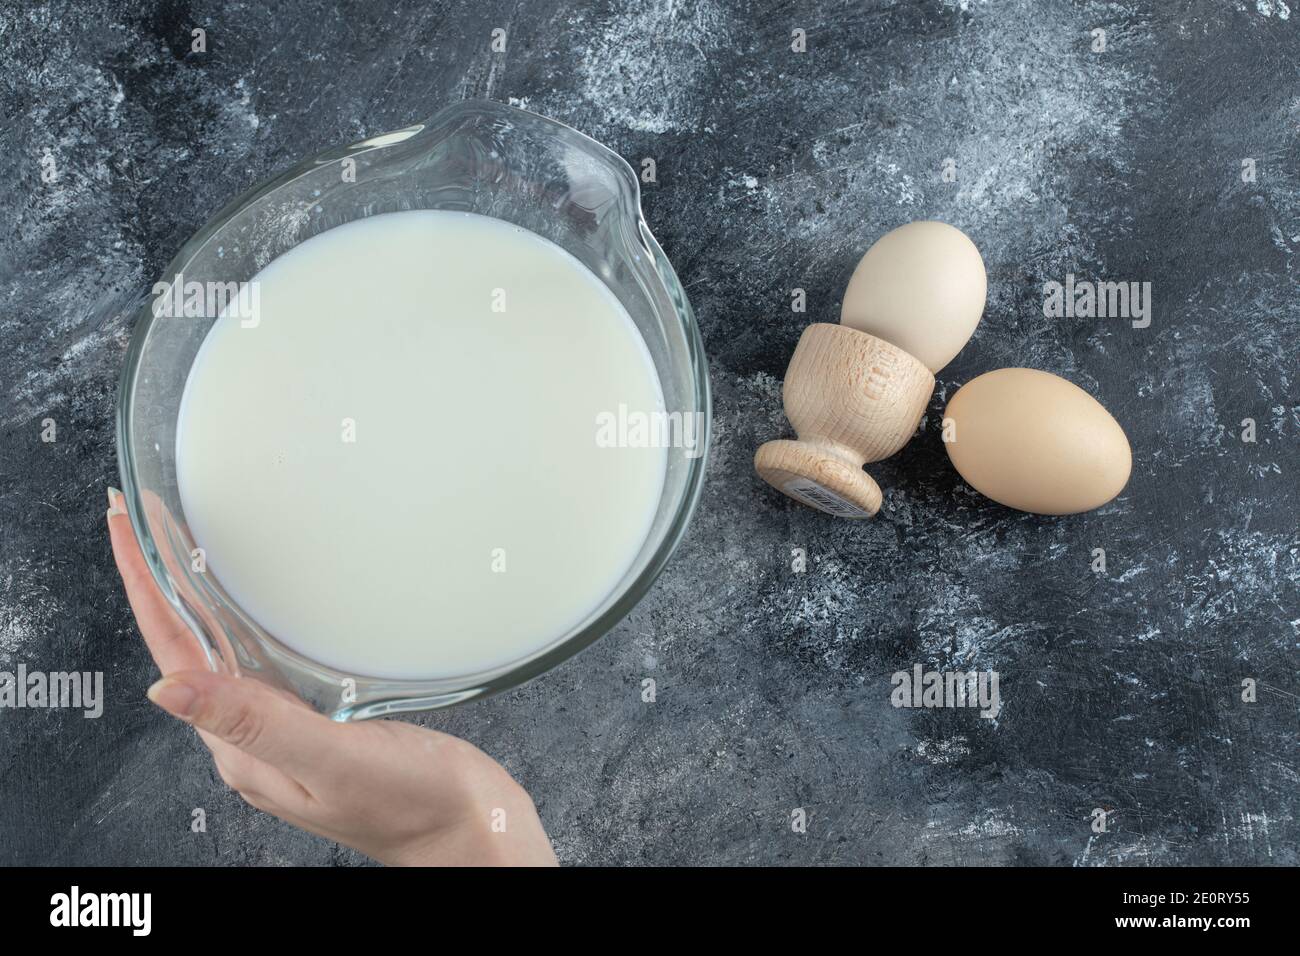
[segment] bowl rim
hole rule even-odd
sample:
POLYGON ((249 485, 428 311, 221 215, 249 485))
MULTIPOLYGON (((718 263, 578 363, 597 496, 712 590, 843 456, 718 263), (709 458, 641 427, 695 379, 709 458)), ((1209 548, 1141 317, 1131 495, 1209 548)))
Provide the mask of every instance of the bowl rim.
MULTIPOLYGON (((393 694, 381 693, 327 713, 333 720, 343 721, 440 708, 490 696, 526 683, 582 651, 613 629, 650 590, 681 542, 701 499, 712 436, 712 392, 702 334, 682 283, 644 219, 638 176, 620 154, 572 126, 535 112, 486 99, 466 99, 448 104, 424 121, 309 156, 280 173, 250 187, 213 214, 176 252, 161 275, 176 276, 228 221, 269 194, 318 169, 321 165, 399 144, 411 138, 478 114, 498 115, 545 127, 551 134, 570 140, 614 170, 625 194, 625 215, 631 216, 631 232, 664 287, 685 341, 691 384, 702 418, 699 455, 688 456, 683 490, 665 534, 639 574, 614 601, 579 630, 515 664, 502 665, 487 672, 450 678, 395 680, 338 671, 277 642, 275 657, 287 655, 330 677, 394 685, 393 694)), ((156 585, 197 640, 211 669, 218 672, 229 667, 198 611, 174 583, 147 522, 131 439, 133 401, 144 351, 157 317, 143 294, 126 311, 137 313, 118 383, 115 432, 118 469, 132 529, 156 585)), ((246 618, 247 614, 232 600, 231 605, 246 618)))

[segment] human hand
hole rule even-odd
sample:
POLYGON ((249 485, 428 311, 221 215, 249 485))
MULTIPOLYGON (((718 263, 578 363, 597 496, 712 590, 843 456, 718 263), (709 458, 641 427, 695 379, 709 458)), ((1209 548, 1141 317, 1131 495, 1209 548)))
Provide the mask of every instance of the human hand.
POLYGON ((353 724, 335 723, 301 702, 260 682, 211 672, 197 641, 155 585, 130 525, 123 494, 110 488, 107 520, 115 558, 133 611, 150 652, 164 676, 148 690, 148 697, 165 711, 194 726, 211 751, 221 778, 251 805, 306 830, 354 848, 382 862, 397 865, 555 865, 556 859, 530 797, 498 763, 464 740, 397 721, 377 720, 353 724))

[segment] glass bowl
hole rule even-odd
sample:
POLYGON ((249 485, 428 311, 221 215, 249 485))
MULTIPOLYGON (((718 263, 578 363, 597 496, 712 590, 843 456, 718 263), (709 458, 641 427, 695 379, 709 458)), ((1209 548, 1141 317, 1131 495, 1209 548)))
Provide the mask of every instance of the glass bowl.
POLYGON ((486 101, 467 101, 447 107, 425 122, 316 156, 234 200, 185 244, 164 273, 164 282, 243 282, 297 244, 348 221, 394 211, 434 209, 468 211, 506 220, 542 235, 577 257, 617 296, 641 332, 658 371, 667 412, 689 416, 699 430, 694 453, 670 449, 664 487, 649 534, 629 570, 602 604, 582 622, 537 652, 502 667, 457 678, 404 681, 341 672, 305 657, 278 641, 237 605, 198 560, 177 486, 175 451, 179 404, 194 357, 215 319, 165 316, 151 296, 140 305, 120 385, 117 413, 118 464, 135 534, 158 586, 195 634, 212 669, 252 677, 289 690, 338 721, 450 706, 519 685, 570 657, 612 628, 644 595, 678 544, 700 495, 710 432, 709 382, 701 338, 684 289, 642 217, 636 173, 619 155, 566 125, 526 111, 486 101))

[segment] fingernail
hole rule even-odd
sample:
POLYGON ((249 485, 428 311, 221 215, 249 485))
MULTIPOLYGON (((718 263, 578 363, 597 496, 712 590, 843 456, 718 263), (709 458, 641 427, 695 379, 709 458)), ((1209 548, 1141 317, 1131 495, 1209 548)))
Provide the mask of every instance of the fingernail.
POLYGON ((107 515, 109 518, 127 513, 122 505, 122 491, 110 486, 107 491, 109 504, 107 515))
POLYGON ((184 719, 191 717, 196 710, 198 695, 197 691, 189 685, 173 678, 164 677, 152 685, 147 692, 148 698, 155 704, 174 716, 184 719))

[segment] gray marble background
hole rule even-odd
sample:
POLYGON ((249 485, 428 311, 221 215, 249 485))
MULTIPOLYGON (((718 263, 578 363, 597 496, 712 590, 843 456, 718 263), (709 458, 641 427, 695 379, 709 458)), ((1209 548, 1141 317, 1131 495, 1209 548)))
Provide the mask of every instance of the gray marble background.
POLYGON ((1297 256, 1300 246, 1300 12, 1292 0, 1145 3, 1003 2, 505 2, 41 4, 2 0, 0 25, 0 669, 103 670, 108 702, 98 721, 61 711, 0 710, 0 863, 359 864, 361 857, 249 809, 223 787, 198 739, 144 699, 154 673, 116 579, 104 530, 105 485, 117 482, 113 435, 115 383, 130 330, 121 307, 153 282, 185 238, 237 193, 315 151, 417 121, 458 97, 487 96, 551 115, 598 137, 630 159, 655 158, 660 182, 645 189, 646 216, 688 288, 708 344, 717 427, 704 501, 684 545, 648 598, 618 629, 578 657, 514 693, 423 719, 483 746, 528 786, 564 863, 1296 864, 1300 539, 1297 529, 1297 256), (858 257, 885 230, 914 218, 944 218, 972 235, 989 266, 989 304, 976 336, 941 378, 921 435, 874 471, 887 495, 875 522, 841 522, 795 505, 761 484, 749 465, 757 443, 785 433, 779 381, 803 325, 838 318, 839 297, 858 257), (936 430, 945 398, 976 373, 1016 364, 1058 372, 1095 394, 1124 425, 1134 448, 1133 478, 1119 499, 1096 513, 1053 519, 1018 514, 979 498, 950 468, 936 430), (889 704, 890 674, 916 664, 998 670, 1005 707, 995 722, 966 711, 899 711, 889 704), (1155 310, 1147 330, 1116 319, 1044 319, 1041 286, 1065 276, 1152 282, 1155 310), (192 27, 207 29, 208 53, 188 52, 192 27), (808 289, 808 314, 790 312, 791 288, 808 289), (189 833, 192 808, 207 808, 208 833, 189 833), (1093 808, 1111 811, 1108 833, 1091 832, 1093 808), (657 680, 657 703, 641 703, 642 678, 657 680), (807 29, 808 52, 790 51, 793 28, 807 29), (792 548, 808 551, 807 573, 791 571, 792 548), (507 29, 506 53, 489 50, 494 27, 507 29), (58 422, 58 442, 40 441, 42 419, 58 422), (1257 421, 1258 442, 1240 441, 1242 419, 1257 421), (1258 702, 1241 701, 1242 679, 1258 681, 1258 702), (788 825, 795 807, 809 813, 807 834, 788 825), (1107 550, 1106 574, 1089 568, 1096 547, 1107 550), (941 180, 945 158, 957 161, 957 182, 941 180), (47 152, 59 178, 42 181, 47 152))

